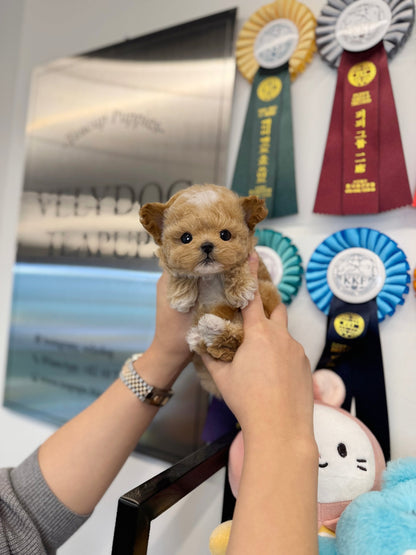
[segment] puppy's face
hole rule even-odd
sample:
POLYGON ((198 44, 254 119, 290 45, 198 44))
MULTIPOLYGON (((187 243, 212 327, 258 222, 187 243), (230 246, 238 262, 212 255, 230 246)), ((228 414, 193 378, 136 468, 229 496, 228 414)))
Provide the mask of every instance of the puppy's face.
POLYGON ((143 206, 140 212, 141 220, 145 228, 152 234, 160 248, 158 253, 163 265, 176 275, 202 276, 224 272, 244 262, 253 247, 253 233, 255 224, 267 215, 264 203, 255 197, 250 197, 241 199, 234 193, 223 187, 204 185, 206 186, 193 186, 178 193, 165 204, 153 203, 143 206))

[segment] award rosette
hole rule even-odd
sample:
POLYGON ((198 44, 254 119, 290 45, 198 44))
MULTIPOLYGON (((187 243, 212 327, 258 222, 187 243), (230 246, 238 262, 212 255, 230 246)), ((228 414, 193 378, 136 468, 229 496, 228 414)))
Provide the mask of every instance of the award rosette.
POLYGON ((342 379, 347 390, 343 408, 350 411, 353 398, 355 400, 356 414, 372 431, 379 442, 388 461, 390 453, 388 414, 382 356, 378 325, 387 315, 392 316, 398 304, 404 304, 404 296, 409 290, 409 265, 403 252, 388 236, 370 228, 349 228, 335 233, 322 242, 313 253, 306 271, 307 289, 318 308, 328 315, 326 343, 316 369, 328 369, 337 373, 342 379))
POLYGON ((283 303, 287 305, 291 303, 293 299, 297 294, 302 281, 303 270, 302 261, 297 248, 288 237, 279 232, 269 229, 259 229, 254 233, 258 240, 256 249, 266 266, 273 281, 281 296, 283 303))
POLYGON ((330 124, 314 209, 315 213, 340 214, 364 214, 377 213, 411 204, 412 200, 392 88, 388 68, 388 61, 407 40, 414 21, 414 0, 329 0, 317 20, 316 39, 318 50, 323 59, 332 66, 339 68, 330 124))
POLYGON ((233 178, 232 189, 242 196, 253 194, 265 200, 271 218, 297 213, 291 106, 290 81, 303 71, 312 58, 316 49, 314 33, 316 22, 312 12, 305 6, 296 0, 278 0, 264 6, 252 15, 242 28, 239 34, 236 47, 237 66, 240 72, 252 85, 248 107, 233 178))

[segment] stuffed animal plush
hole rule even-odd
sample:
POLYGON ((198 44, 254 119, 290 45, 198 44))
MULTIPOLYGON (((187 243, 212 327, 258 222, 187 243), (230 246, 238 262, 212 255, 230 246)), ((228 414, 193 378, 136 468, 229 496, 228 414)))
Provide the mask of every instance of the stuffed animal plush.
MULTIPOLYGON (((352 502, 371 490, 379 490, 381 486, 381 477, 385 467, 384 457, 380 446, 373 434, 361 421, 342 409, 317 401, 314 406, 314 432, 320 455, 318 481, 318 530, 320 545, 320 551, 326 555, 335 554, 335 529, 338 533, 337 523, 344 511, 352 502)), ((339 403, 343 401, 343 389, 338 376, 332 372, 321 369, 314 377, 314 390, 317 397, 339 403)), ((237 497, 242 468, 244 453, 243 437, 241 431, 231 445, 229 457, 229 482, 233 494, 237 497)), ((226 527, 224 523, 213 531, 210 540, 211 555, 225 555, 231 528, 230 522, 226 527)), ((363 550, 351 553, 369 554, 377 552, 363 550)), ((345 538, 348 544, 348 532, 345 538)))
POLYGON ((320 456, 319 461, 318 486, 318 534, 334 535, 339 518, 346 507, 358 496, 368 491, 381 489, 381 476, 385 466, 385 460, 380 446, 373 434, 362 422, 344 410, 316 402, 314 408, 314 432, 320 456))
MULTIPOLYGON (((148 203, 140 208, 140 220, 145 229, 151 234, 159 248, 157 252, 161 267, 169 274, 168 295, 171 306, 182 312, 194 311, 194 323, 187 336, 190 349, 195 352, 194 363, 204 388, 220 398, 219 392, 198 355, 206 352, 215 358, 230 362, 243 337, 243 331, 241 311, 254 296, 256 286, 248 265, 248 257, 255 247, 254 226, 266 217, 267 213, 264 201, 254 196, 241 198, 227 188, 213 185, 195 185, 177 193, 166 203, 148 203)), ((280 300, 279 295, 264 264, 260 260, 258 276, 259 288, 266 314, 268 317, 280 300)))
MULTIPOLYGON (((340 515, 336 529, 336 537, 329 536, 319 536, 319 555, 416 555, 416 458, 408 457, 389 462, 382 476, 382 491, 371 491, 360 495, 353 500, 340 515)), ((212 555, 225 555, 230 534, 232 521, 226 521, 218 526, 211 535, 210 542, 210 551, 212 555)))
POLYGON ((319 537, 319 555, 416 555, 416 458, 404 458, 389 462, 382 478, 382 491, 372 491, 358 496, 352 501, 341 515, 337 525, 335 538, 319 537))

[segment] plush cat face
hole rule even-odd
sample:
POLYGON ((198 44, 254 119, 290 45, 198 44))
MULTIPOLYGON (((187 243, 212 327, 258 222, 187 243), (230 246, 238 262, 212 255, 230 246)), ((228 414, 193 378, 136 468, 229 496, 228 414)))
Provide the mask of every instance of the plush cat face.
MULTIPOLYGON (((340 516, 349 503, 359 495, 368 491, 381 489, 381 477, 385 467, 385 460, 379 443, 371 432, 361 421, 342 409, 315 401, 314 408, 314 433, 319 452, 318 491, 318 531, 323 524, 328 529, 334 531, 340 516)), ((237 496, 242 471, 244 454, 244 445, 242 433, 238 433, 231 446, 229 456, 228 474, 232 493, 237 496)))
POLYGON ((345 411, 319 403, 314 404, 314 431, 319 453, 318 503, 334 503, 346 501, 350 501, 362 493, 375 489, 379 489, 381 472, 384 468, 384 458, 379 445, 371 432, 357 419, 345 411))

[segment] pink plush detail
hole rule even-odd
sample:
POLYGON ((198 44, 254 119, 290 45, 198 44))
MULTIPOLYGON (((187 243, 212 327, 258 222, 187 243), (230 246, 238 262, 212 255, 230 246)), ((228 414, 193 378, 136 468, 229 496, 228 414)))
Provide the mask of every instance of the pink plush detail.
POLYGON ((335 532, 336 526, 341 515, 344 510, 351 502, 351 500, 347 501, 343 501, 331 503, 318 503, 318 531, 322 525, 335 532))
POLYGON ((229 455, 228 474, 229 472, 229 482, 233 495, 237 497, 241 476, 242 472, 244 455, 244 449, 243 436, 241 430, 236 436, 231 445, 229 455))
POLYGON ((340 407, 344 401, 346 394, 346 389, 343 381, 334 371, 326 369, 318 369, 312 374, 313 382, 313 391, 315 400, 325 403, 334 407, 340 407))

